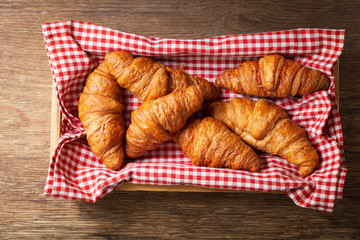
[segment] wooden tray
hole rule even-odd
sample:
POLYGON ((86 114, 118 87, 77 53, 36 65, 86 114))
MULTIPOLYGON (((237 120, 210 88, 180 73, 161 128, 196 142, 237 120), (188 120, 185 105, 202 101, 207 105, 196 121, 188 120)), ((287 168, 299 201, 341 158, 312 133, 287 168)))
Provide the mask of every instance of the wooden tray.
MULTIPOLYGON (((238 190, 230 190, 209 188, 197 187, 189 185, 173 185, 169 186, 157 185, 133 184, 125 181, 116 189, 123 191, 167 191, 190 192, 241 192, 238 190)), ((50 158, 51 158, 56 147, 59 138, 61 134, 61 112, 58 105, 57 101, 55 85, 53 81, 52 88, 52 94, 51 117, 51 128, 50 151, 50 158)), ((335 92, 338 105, 339 107, 339 62, 337 62, 334 70, 335 84, 335 92)), ((278 193, 281 191, 274 191, 270 193, 278 193)))

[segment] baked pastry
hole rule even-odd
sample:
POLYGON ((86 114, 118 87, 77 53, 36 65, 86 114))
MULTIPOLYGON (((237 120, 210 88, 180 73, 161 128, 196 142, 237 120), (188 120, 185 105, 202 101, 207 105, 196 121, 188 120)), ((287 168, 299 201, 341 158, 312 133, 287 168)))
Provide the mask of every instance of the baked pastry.
POLYGON ((216 168, 225 167, 237 170, 246 170, 255 171, 259 169, 261 165, 261 161, 251 147, 246 144, 235 134, 230 130, 221 122, 211 117, 206 117, 203 119, 197 119, 193 118, 189 120, 185 127, 184 127, 173 135, 172 138, 176 143, 178 143, 185 155, 189 157, 194 165, 212 167, 216 168))
POLYGON ((145 57, 139 57, 135 58, 132 54, 126 51, 108 52, 105 57, 105 62, 111 74, 116 78, 119 85, 124 88, 130 91, 142 101, 156 99, 177 90, 182 89, 195 84, 201 84, 205 86, 207 94, 205 99, 210 101, 216 99, 219 94, 219 89, 214 85, 202 78, 188 74, 182 70, 176 70, 145 57))
POLYGON ((319 158, 316 150, 311 144, 304 129, 299 126, 289 118, 285 110, 278 106, 264 100, 255 101, 247 98, 234 98, 228 102, 214 102, 209 105, 206 110, 207 114, 219 120, 238 135, 247 143, 253 147, 273 155, 277 155, 283 157, 291 163, 299 166, 302 175, 307 176, 311 174, 317 166, 319 158))
POLYGON ((170 139, 171 135, 182 128, 186 123, 187 120, 191 115, 199 110, 202 104, 206 94, 206 88, 202 85, 198 84, 196 85, 191 85, 185 89, 176 91, 154 100, 148 100, 131 113, 131 123, 126 133, 125 155, 129 157, 135 158, 143 155, 146 151, 158 148, 161 144, 170 139))
POLYGON ((109 73, 103 61, 93 72, 88 75, 84 89, 80 96, 78 107, 79 117, 85 128, 88 143, 94 153, 105 165, 107 167, 114 170, 120 170, 124 158, 123 143, 124 127, 123 114, 124 106, 121 102, 121 89, 114 78, 109 73))
POLYGON ((228 89, 236 93, 252 95, 262 97, 277 97, 281 98, 290 96, 303 95, 307 95, 320 90, 325 90, 329 88, 330 80, 318 70, 313 70, 304 66, 297 62, 287 59, 280 55, 275 54, 260 58, 258 61, 246 61, 241 64, 235 69, 225 70, 216 80, 216 84, 218 87, 228 89))

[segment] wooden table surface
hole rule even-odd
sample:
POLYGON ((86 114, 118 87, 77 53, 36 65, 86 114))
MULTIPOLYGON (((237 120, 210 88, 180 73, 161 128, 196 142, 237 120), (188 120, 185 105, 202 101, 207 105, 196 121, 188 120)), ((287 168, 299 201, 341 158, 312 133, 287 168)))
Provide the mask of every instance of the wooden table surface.
POLYGON ((360 57, 360 1, 274 1, 139 1, 18 1, 0 1, 0 152, 0 239, 119 239, 187 239, 191 238, 224 239, 253 239, 283 238, 298 239, 352 239, 360 237, 359 188, 360 165, 359 156, 360 127, 357 122, 360 116, 360 106, 358 102, 360 93, 360 57), (52 79, 41 30, 41 23, 65 20, 87 21, 118 30, 157 37, 182 38, 201 38, 217 35, 238 34, 290 29, 301 27, 346 28, 345 47, 340 59, 340 110, 344 136, 346 161, 348 170, 343 199, 338 201, 333 214, 324 213, 298 207, 284 194, 258 193, 220 193, 138 192, 116 191, 109 194, 94 204, 83 202, 55 199, 43 196, 43 189, 47 173, 49 161, 51 100, 51 85, 52 79))

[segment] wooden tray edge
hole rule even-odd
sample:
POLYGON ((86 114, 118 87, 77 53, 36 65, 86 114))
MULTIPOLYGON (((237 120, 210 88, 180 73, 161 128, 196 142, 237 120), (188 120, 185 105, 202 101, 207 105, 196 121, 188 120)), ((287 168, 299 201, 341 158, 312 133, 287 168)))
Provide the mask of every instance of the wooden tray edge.
POLYGON ((51 123, 50 142, 50 157, 51 159, 53 155, 59 139, 61 135, 62 114, 59 107, 57 99, 55 82, 53 80, 52 85, 52 94, 51 113, 51 123))
MULTIPOLYGON (((189 185, 173 185, 169 186, 159 185, 155 185, 135 184, 124 181, 116 190, 123 191, 163 191, 186 192, 251 192, 249 191, 230 190, 224 189, 219 189, 198 187, 189 185)), ((51 128, 50 151, 50 158, 51 158, 57 145, 58 140, 61 135, 61 123, 62 125, 61 116, 61 112, 58 103, 56 93, 55 83, 53 81, 52 86, 52 94, 51 117, 51 128)), ((334 71, 335 83, 335 89, 336 99, 339 107, 339 61, 337 61, 334 71)), ((281 193, 281 191, 273 191, 272 193, 281 193)), ((258 192, 256 191, 250 191, 253 192, 258 192)))
MULTIPOLYGON (((247 192, 252 193, 256 192, 260 193, 262 191, 252 191, 238 190, 222 189, 210 188, 200 187, 189 185, 158 185, 140 184, 136 184, 124 181, 116 190, 123 191, 160 191, 169 192, 167 191, 176 192, 247 192)), ((269 193, 282 193, 282 191, 272 191, 270 192, 266 192, 269 193)))

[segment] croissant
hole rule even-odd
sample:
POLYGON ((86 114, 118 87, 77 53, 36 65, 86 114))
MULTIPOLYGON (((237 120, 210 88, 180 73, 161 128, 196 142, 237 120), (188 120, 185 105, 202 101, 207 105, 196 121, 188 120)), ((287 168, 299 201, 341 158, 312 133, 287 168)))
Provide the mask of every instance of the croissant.
POLYGON ((201 84, 205 86, 207 94, 205 99, 210 101, 216 99, 219 94, 219 90, 217 87, 206 80, 199 77, 190 75, 182 70, 178 70, 170 68, 159 63, 155 62, 148 58, 142 57, 134 58, 132 54, 126 51, 108 52, 105 57, 105 62, 111 74, 116 77, 118 84, 122 87, 130 91, 142 101, 156 99, 179 89, 183 89, 191 85, 197 84, 201 84))
POLYGON ((288 117, 285 110, 269 102, 262 100, 255 101, 245 98, 234 98, 229 102, 214 102, 209 105, 206 110, 207 114, 221 121, 238 135, 248 144, 258 149, 273 155, 277 155, 283 157, 291 163, 299 166, 299 170, 303 176, 307 176, 311 174, 317 165, 319 158, 317 152, 308 139, 304 129, 299 126, 288 117))
POLYGON ((216 168, 225 167, 237 170, 246 170, 255 171, 259 169, 261 165, 261 161, 251 147, 244 143, 237 135, 232 132, 221 122, 211 117, 206 117, 202 120, 193 118, 189 120, 185 127, 180 130, 173 135, 172 138, 176 143, 178 143, 185 155, 191 159, 194 165, 212 167, 216 168))
POLYGON ((123 143, 124 129, 123 115, 124 105, 121 104, 121 89, 114 78, 109 73, 103 61, 93 72, 88 75, 84 89, 80 96, 78 107, 79 117, 85 128, 88 143, 94 153, 105 165, 107 167, 114 170, 120 170, 124 157, 123 143))
POLYGON ((330 84, 329 79, 319 71, 310 69, 294 61, 287 59, 280 55, 276 54, 263 57, 256 61, 248 61, 244 62, 234 69, 225 70, 222 74, 218 76, 215 82, 218 87, 228 89, 236 93, 252 95, 260 97, 267 97, 271 96, 280 98, 299 95, 307 95, 317 91, 328 89, 330 84))
POLYGON ((126 132, 126 137, 125 152, 126 156, 133 158, 141 156, 147 151, 156 149, 158 147, 164 142, 170 139, 171 135, 180 129, 185 125, 188 118, 194 113, 200 109, 206 94, 205 86, 197 84, 199 85, 192 85, 182 90, 176 91, 154 100, 148 100, 131 113, 131 123, 126 132))

